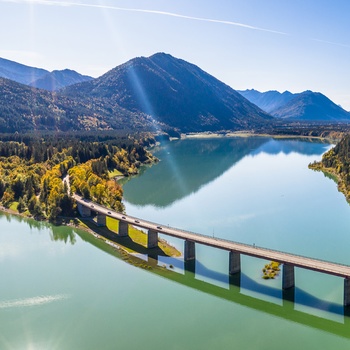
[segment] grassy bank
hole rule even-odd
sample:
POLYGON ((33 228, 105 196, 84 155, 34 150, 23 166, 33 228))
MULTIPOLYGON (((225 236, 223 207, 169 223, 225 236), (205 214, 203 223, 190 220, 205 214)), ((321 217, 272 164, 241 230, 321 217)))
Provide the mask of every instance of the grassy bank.
MULTIPOLYGON (((51 224, 58 225, 62 225, 80 229, 93 238, 97 238, 102 244, 117 251, 120 257, 127 262, 145 268, 149 268, 150 264, 143 262, 132 254, 142 254, 154 256, 164 256, 177 257, 182 255, 176 248, 172 246, 164 239, 158 239, 158 248, 147 249, 147 234, 131 225, 129 225, 128 237, 119 237, 117 234, 119 227, 119 221, 115 219, 107 217, 106 223, 107 227, 99 227, 89 219, 85 219, 73 217, 59 217, 56 222, 51 224)), ((0 210, 5 213, 12 215, 16 215, 25 218, 31 218, 28 212, 19 213, 16 207, 18 205, 14 205, 10 208, 5 208, 0 205, 0 210)), ((153 267, 157 263, 150 263, 153 267)))
MULTIPOLYGON (((129 253, 135 253, 148 254, 149 250, 147 247, 147 234, 131 225, 129 225, 128 236, 126 237, 119 237, 117 234, 119 227, 119 221, 113 218, 107 217, 106 220, 106 227, 99 227, 90 221, 92 220, 87 220, 79 219, 79 227, 89 232, 97 234, 105 239, 115 243, 125 251, 129 253)), ((158 247, 152 249, 152 253, 156 255, 167 256, 172 256, 174 257, 182 255, 176 248, 172 246, 163 239, 159 239, 158 243, 158 247)))

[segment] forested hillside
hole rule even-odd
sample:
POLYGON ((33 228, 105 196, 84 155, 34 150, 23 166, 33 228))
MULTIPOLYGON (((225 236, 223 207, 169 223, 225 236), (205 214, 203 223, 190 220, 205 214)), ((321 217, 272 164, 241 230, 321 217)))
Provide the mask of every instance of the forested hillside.
POLYGON ((117 105, 110 105, 108 101, 102 101, 91 98, 87 98, 78 101, 70 97, 47 91, 26 86, 4 78, 0 78, 0 131, 11 133, 16 132, 21 133, 34 130, 47 131, 111 130, 132 130, 135 132, 139 130, 152 130, 152 122, 148 121, 147 117, 141 113, 137 114, 124 109, 117 105))
POLYGON ((49 137, 44 139, 31 136, 22 137, 16 136, 22 140, 6 140, 0 141, 0 203, 5 207, 39 218, 47 218, 54 221, 59 215, 69 216, 74 214, 75 209, 74 203, 70 196, 68 184, 64 179, 69 174, 71 188, 70 192, 76 192, 99 203, 120 211, 123 211, 122 198, 122 188, 111 178, 117 174, 127 176, 138 173, 140 165, 155 161, 152 155, 143 146, 155 141, 146 137, 138 139, 124 138, 106 138, 102 141, 91 141, 83 137, 70 137, 66 136, 61 138, 49 137))
POLYGON ((315 170, 319 170, 335 175, 337 179, 338 183, 338 189, 345 194, 346 198, 350 203, 350 135, 348 134, 342 138, 342 139, 335 147, 331 149, 323 155, 321 162, 316 162, 308 166, 315 170))

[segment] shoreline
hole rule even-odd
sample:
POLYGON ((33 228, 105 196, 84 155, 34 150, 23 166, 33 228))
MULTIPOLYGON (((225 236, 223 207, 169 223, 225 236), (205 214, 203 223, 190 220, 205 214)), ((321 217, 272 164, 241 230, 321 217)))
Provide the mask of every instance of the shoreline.
MULTIPOLYGON (((57 222, 51 222, 46 219, 41 220, 9 208, 6 208, 0 204, 0 211, 10 215, 15 215, 23 218, 32 219, 39 222, 45 222, 52 225, 65 226, 82 230, 95 237, 104 241, 108 245, 114 248, 121 249, 131 256, 133 253, 129 251, 126 247, 98 233, 99 229, 96 225, 96 229, 92 229, 85 224, 79 217, 60 217, 57 222)), ((220 133, 206 132, 183 134, 181 134, 181 140, 187 138, 191 139, 218 138, 251 137, 269 137, 275 139, 306 139, 331 140, 330 138, 317 136, 293 135, 275 135, 260 133, 255 133, 247 131, 238 131, 236 132, 220 133)), ((337 178, 338 190, 343 193, 349 203, 350 198, 346 197, 346 189, 344 183, 339 175, 335 173, 332 169, 327 169, 323 167, 313 167, 309 164, 309 168, 326 173, 331 174, 337 178)), ((125 176, 118 175, 114 177, 115 182, 125 178, 125 176)), ((165 240, 159 240, 159 248, 161 241, 168 247, 174 248, 165 240)), ((177 255, 167 255, 170 256, 178 256, 177 255)), ((143 234, 143 232, 139 230, 143 234)))
POLYGON ((323 166, 321 162, 320 162, 313 164, 309 164, 309 169, 316 171, 321 172, 327 177, 331 178, 332 180, 336 182, 338 191, 342 193, 347 201, 350 205, 350 196, 347 195, 347 191, 346 186, 341 176, 332 168, 327 168, 323 166))
MULTIPOLYGON (((38 220, 31 216, 24 215, 18 212, 0 205, 0 212, 5 214, 12 215, 25 219, 33 220, 37 222, 41 222, 55 226, 63 226, 71 228, 80 230, 101 241, 107 245, 113 248, 118 250, 122 255, 126 255, 130 258, 140 259, 135 256, 135 254, 141 254, 141 253, 117 242, 105 236, 98 231, 103 228, 96 226, 96 230, 90 228, 81 218, 77 217, 60 217, 58 222, 51 222, 47 220, 38 220)), ((162 251, 165 256, 174 257, 181 256, 181 254, 176 248, 171 245, 164 239, 159 239, 158 244, 158 249, 162 251), (162 245, 167 250, 171 251, 172 250, 177 253, 170 255, 166 254, 162 248, 162 245)), ((138 231, 142 235, 147 235, 139 229, 134 228, 133 232, 138 231)), ((143 249, 148 249, 135 240, 135 244, 139 244, 143 249)), ((114 231, 110 231, 117 235, 114 231)), ((147 265, 146 261, 143 263, 147 265)))
POLYGON ((219 133, 213 132, 203 132, 193 133, 181 134, 181 138, 173 138, 174 140, 195 139, 202 139, 223 138, 246 137, 269 137, 275 139, 304 139, 327 140, 333 143, 339 141, 341 137, 339 138, 335 138, 331 136, 323 136, 301 135, 275 134, 263 133, 256 133, 250 132, 238 131, 236 132, 219 133))

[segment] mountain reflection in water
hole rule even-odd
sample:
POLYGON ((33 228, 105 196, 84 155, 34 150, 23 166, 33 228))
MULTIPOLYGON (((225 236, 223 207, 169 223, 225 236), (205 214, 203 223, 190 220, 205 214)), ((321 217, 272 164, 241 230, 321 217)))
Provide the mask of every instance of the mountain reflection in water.
POLYGON ((149 168, 144 168, 139 175, 124 183, 124 196, 126 201, 132 204, 140 206, 152 205, 156 207, 166 207, 177 201, 194 193, 220 176, 245 157, 249 155, 253 156, 260 153, 275 154, 281 153, 288 154, 293 152, 310 155, 320 155, 330 146, 325 142, 324 147, 320 147, 321 140, 313 140, 310 147, 311 140, 303 141, 296 139, 276 141, 266 137, 236 137, 232 138, 190 139, 168 142, 152 151, 161 161, 149 168))

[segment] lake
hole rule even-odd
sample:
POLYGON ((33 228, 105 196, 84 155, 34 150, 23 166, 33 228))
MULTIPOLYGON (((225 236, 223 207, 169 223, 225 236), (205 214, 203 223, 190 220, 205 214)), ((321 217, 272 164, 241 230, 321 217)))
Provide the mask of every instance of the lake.
MULTIPOLYGON (((242 271, 239 277, 228 275, 228 252, 196 245, 196 262, 186 267, 182 258, 158 257, 159 269, 147 270, 125 263, 115 251, 87 233, 66 227, 59 227, 0 213, 0 349, 225 349, 229 348, 246 349, 350 349, 350 319, 342 306, 343 279, 296 268, 296 287, 294 292, 281 292, 281 279, 263 280, 260 273, 266 261, 242 256, 242 271)), ((343 195, 337 191, 336 183, 319 172, 310 171, 306 165, 320 158, 331 145, 318 141, 285 139, 277 140, 266 137, 191 139, 166 143, 152 151, 161 160, 158 164, 143 169, 140 175, 130 179, 124 185, 125 210, 128 214, 172 226, 208 235, 346 264, 350 264, 348 249, 350 242, 350 208, 343 195)), ((163 236, 168 241, 183 252, 183 241, 163 236)))

